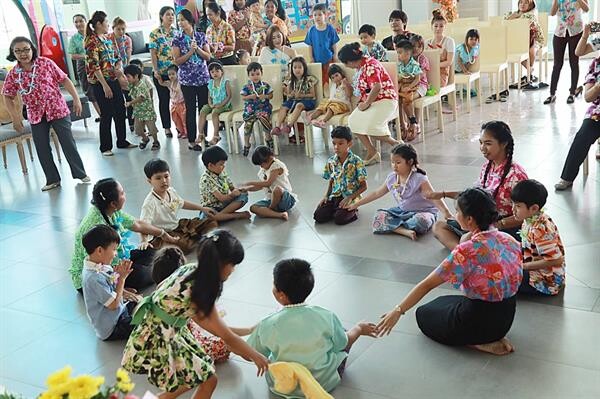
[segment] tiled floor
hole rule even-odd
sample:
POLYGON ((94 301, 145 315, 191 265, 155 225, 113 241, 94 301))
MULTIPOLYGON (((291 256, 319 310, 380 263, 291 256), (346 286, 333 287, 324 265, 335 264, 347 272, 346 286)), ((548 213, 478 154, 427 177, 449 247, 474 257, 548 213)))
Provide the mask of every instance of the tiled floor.
MULTIPOLYGON (((600 164, 592 159, 588 178, 578 177, 572 191, 557 194, 551 189, 546 209, 559 226, 566 247, 567 285, 564 293, 553 299, 520 300, 515 322, 509 335, 516 347, 516 353, 505 357, 494 357, 463 348, 444 347, 425 338, 417 328, 412 310, 402 319, 389 337, 377 340, 362 338, 351 352, 347 372, 340 387, 334 391, 335 398, 510 398, 599 398, 600 389, 600 164)), ((70 178, 66 162, 60 166, 64 187, 44 194, 39 191, 45 180, 37 162, 30 164, 30 175, 22 176, 14 149, 8 148, 9 169, 0 171, 0 384, 31 398, 42 390, 46 375, 69 363, 77 373, 112 374, 118 367, 123 344, 98 342, 86 318, 82 301, 72 288, 68 274, 74 229, 89 206, 91 186, 79 185, 70 178)), ((271 294, 271 268, 278 259, 297 255, 313 262, 317 283, 309 302, 334 310, 347 326, 360 320, 373 320, 394 305, 448 253, 430 234, 413 243, 397 236, 373 236, 370 231, 371 217, 376 208, 391 205, 390 197, 361 208, 359 221, 348 226, 314 225, 311 212, 326 187, 319 174, 327 155, 322 141, 317 139, 315 160, 306 159, 300 147, 284 146, 281 158, 288 164, 293 184, 301 200, 287 224, 267 219, 227 224, 244 243, 247 257, 226 284, 221 304, 226 311, 228 324, 249 325, 278 308, 271 294)), ((426 133, 426 141, 415 146, 435 188, 460 189, 475 181, 482 161, 477 142, 480 123, 492 119, 503 119, 511 125, 516 139, 516 159, 530 175, 550 187, 557 180, 571 139, 580 124, 586 107, 580 98, 574 106, 566 106, 564 95, 551 107, 541 105, 547 91, 520 94, 512 91, 509 102, 475 107, 471 115, 461 112, 458 122, 447 121, 445 134, 426 133)), ((101 158, 98 151, 97 125, 92 122, 89 131, 76 122, 74 130, 81 154, 92 179, 113 176, 120 180, 127 191, 125 210, 137 216, 148 189, 141 167, 152 155, 150 151, 118 150, 113 158, 101 158)), ((236 358, 218 367, 219 383, 215 398, 269 398, 265 382, 256 378, 254 366, 236 358)), ((162 139, 163 148, 157 154, 171 163, 174 187, 188 199, 198 200, 198 179, 203 169, 197 153, 189 152, 182 141, 162 139)), ((227 167, 236 182, 255 178, 256 169, 240 155, 231 157, 227 167)), ((390 170, 386 162, 369 168, 369 186, 376 187, 390 170)), ((142 376, 134 377, 139 393, 151 388, 142 376)), ((451 292, 446 285, 428 295, 428 299, 451 292)))

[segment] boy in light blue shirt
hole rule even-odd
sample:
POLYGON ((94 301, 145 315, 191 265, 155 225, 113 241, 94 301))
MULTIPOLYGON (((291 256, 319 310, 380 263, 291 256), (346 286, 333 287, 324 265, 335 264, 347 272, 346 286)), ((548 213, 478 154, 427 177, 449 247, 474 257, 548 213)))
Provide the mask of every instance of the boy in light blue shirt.
MULTIPOLYGON (((259 322, 248 339, 248 344, 268 358, 270 362, 296 362, 305 366, 326 391, 332 391, 340 382, 350 348, 361 335, 376 337, 376 325, 369 323, 360 323, 353 327, 349 331, 345 331, 338 317, 330 311, 317 306, 306 305, 304 301, 310 294, 314 286, 314 276, 309 263, 299 259, 286 259, 277 263, 273 271, 274 279, 273 296, 284 308, 259 322)), ((274 390, 272 377, 267 373, 267 381, 271 390, 278 395, 288 398, 304 397, 299 388, 288 396, 274 390)))

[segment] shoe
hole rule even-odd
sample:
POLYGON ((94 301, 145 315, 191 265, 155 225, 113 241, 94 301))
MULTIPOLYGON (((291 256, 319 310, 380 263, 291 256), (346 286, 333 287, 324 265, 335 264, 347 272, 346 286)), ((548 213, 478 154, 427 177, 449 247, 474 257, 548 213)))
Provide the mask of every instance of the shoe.
POLYGON ((291 133, 291 129, 290 125, 286 124, 284 124, 281 128, 281 132, 286 135, 291 133))
POLYGON ((188 143, 188 149, 191 150, 201 152, 202 150, 202 146, 196 143, 188 143))
POLYGON ((305 144, 305 138, 304 136, 300 136, 299 140, 300 142, 300 144, 305 144))
POLYGON ((97 118, 95 118, 95 122, 98 123, 100 122, 101 118, 99 117, 97 118))
POLYGON ((583 90, 583 88, 584 87, 580 86, 578 87, 577 87, 573 95, 576 97, 577 97, 582 94, 583 90))
POLYGON ((573 104, 575 100, 574 95, 569 95, 566 102, 568 103, 566 104, 573 104))
POLYGON ((289 143, 292 144, 297 144, 296 138, 295 135, 291 135, 290 137, 289 135, 289 143))
POLYGON ((377 153, 372 157, 368 159, 364 162, 365 166, 368 166, 376 164, 381 162, 381 155, 379 152, 375 152, 377 153))
POLYGON ((186 139, 187 137, 187 133, 183 132, 178 132, 178 138, 181 139, 186 139))
POLYGON ((558 191, 563 191, 573 186, 573 182, 571 182, 561 179, 559 182, 554 185, 555 190, 558 191))
POLYGON ((112 156, 115 154, 110 150, 102 152, 102 155, 105 156, 112 156))
POLYGON ((127 149, 136 148, 139 146, 128 142, 127 143, 125 146, 117 146, 117 148, 122 149, 127 149))
POLYGON ((150 140, 149 139, 147 136, 146 138, 141 140, 139 144, 139 148, 142 150, 145 149, 150 140))
POLYGON ((486 104, 490 104, 494 102, 495 100, 495 96, 492 95, 487 98, 486 98, 485 102, 486 104))
POLYGON ((47 191, 60 187, 60 182, 57 182, 53 183, 47 184, 41 188, 42 193, 43 192, 47 191))
POLYGON ((501 94, 500 97, 499 101, 504 103, 505 102, 509 101, 508 100, 508 96, 501 94))
POLYGON ((543 104, 547 105, 555 102, 556 101, 556 97, 555 95, 551 95, 545 99, 543 103, 543 104))
POLYGON ((245 146, 244 145, 242 154, 245 158, 246 157, 249 155, 249 151, 251 147, 252 146, 245 146))
POLYGON ((151 150, 154 151, 159 150, 161 147, 160 143, 158 142, 160 141, 154 141, 151 147, 151 150))
POLYGON ((87 175, 80 179, 80 181, 83 183, 91 183, 91 178, 87 175))
POLYGON ((173 137, 173 133, 169 130, 164 132, 166 133, 165 134, 167 138, 171 138, 173 137))
POLYGON ((538 77, 537 77, 533 75, 531 75, 531 82, 535 83, 536 82, 538 81, 538 77))

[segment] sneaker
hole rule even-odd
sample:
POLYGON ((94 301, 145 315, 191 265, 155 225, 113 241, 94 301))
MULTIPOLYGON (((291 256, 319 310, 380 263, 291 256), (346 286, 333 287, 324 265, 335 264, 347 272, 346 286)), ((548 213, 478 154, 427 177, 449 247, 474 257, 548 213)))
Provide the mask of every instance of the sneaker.
POLYGON ((43 192, 47 191, 60 187, 60 182, 57 182, 53 183, 47 184, 41 188, 42 193, 43 192))
POLYGON ((91 183, 91 178, 87 175, 80 179, 80 181, 83 183, 91 183))
POLYGON ((102 155, 105 156, 112 156, 115 154, 110 150, 102 152, 102 155))
POLYGON ((151 150, 154 151, 159 150, 161 147, 160 143, 158 142, 160 141, 154 141, 151 147, 151 150))
POLYGON ((561 179, 559 182, 554 185, 555 190, 558 191, 563 191, 573 186, 573 182, 571 182, 561 179))

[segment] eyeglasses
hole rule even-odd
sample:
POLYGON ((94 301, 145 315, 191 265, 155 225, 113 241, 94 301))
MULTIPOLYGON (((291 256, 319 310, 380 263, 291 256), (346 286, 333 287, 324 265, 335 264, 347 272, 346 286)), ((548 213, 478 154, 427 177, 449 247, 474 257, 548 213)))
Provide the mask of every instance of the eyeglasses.
POLYGON ((21 49, 15 49, 13 50, 14 54, 18 55, 21 54, 26 54, 30 52, 31 50, 31 48, 25 48, 21 49))

